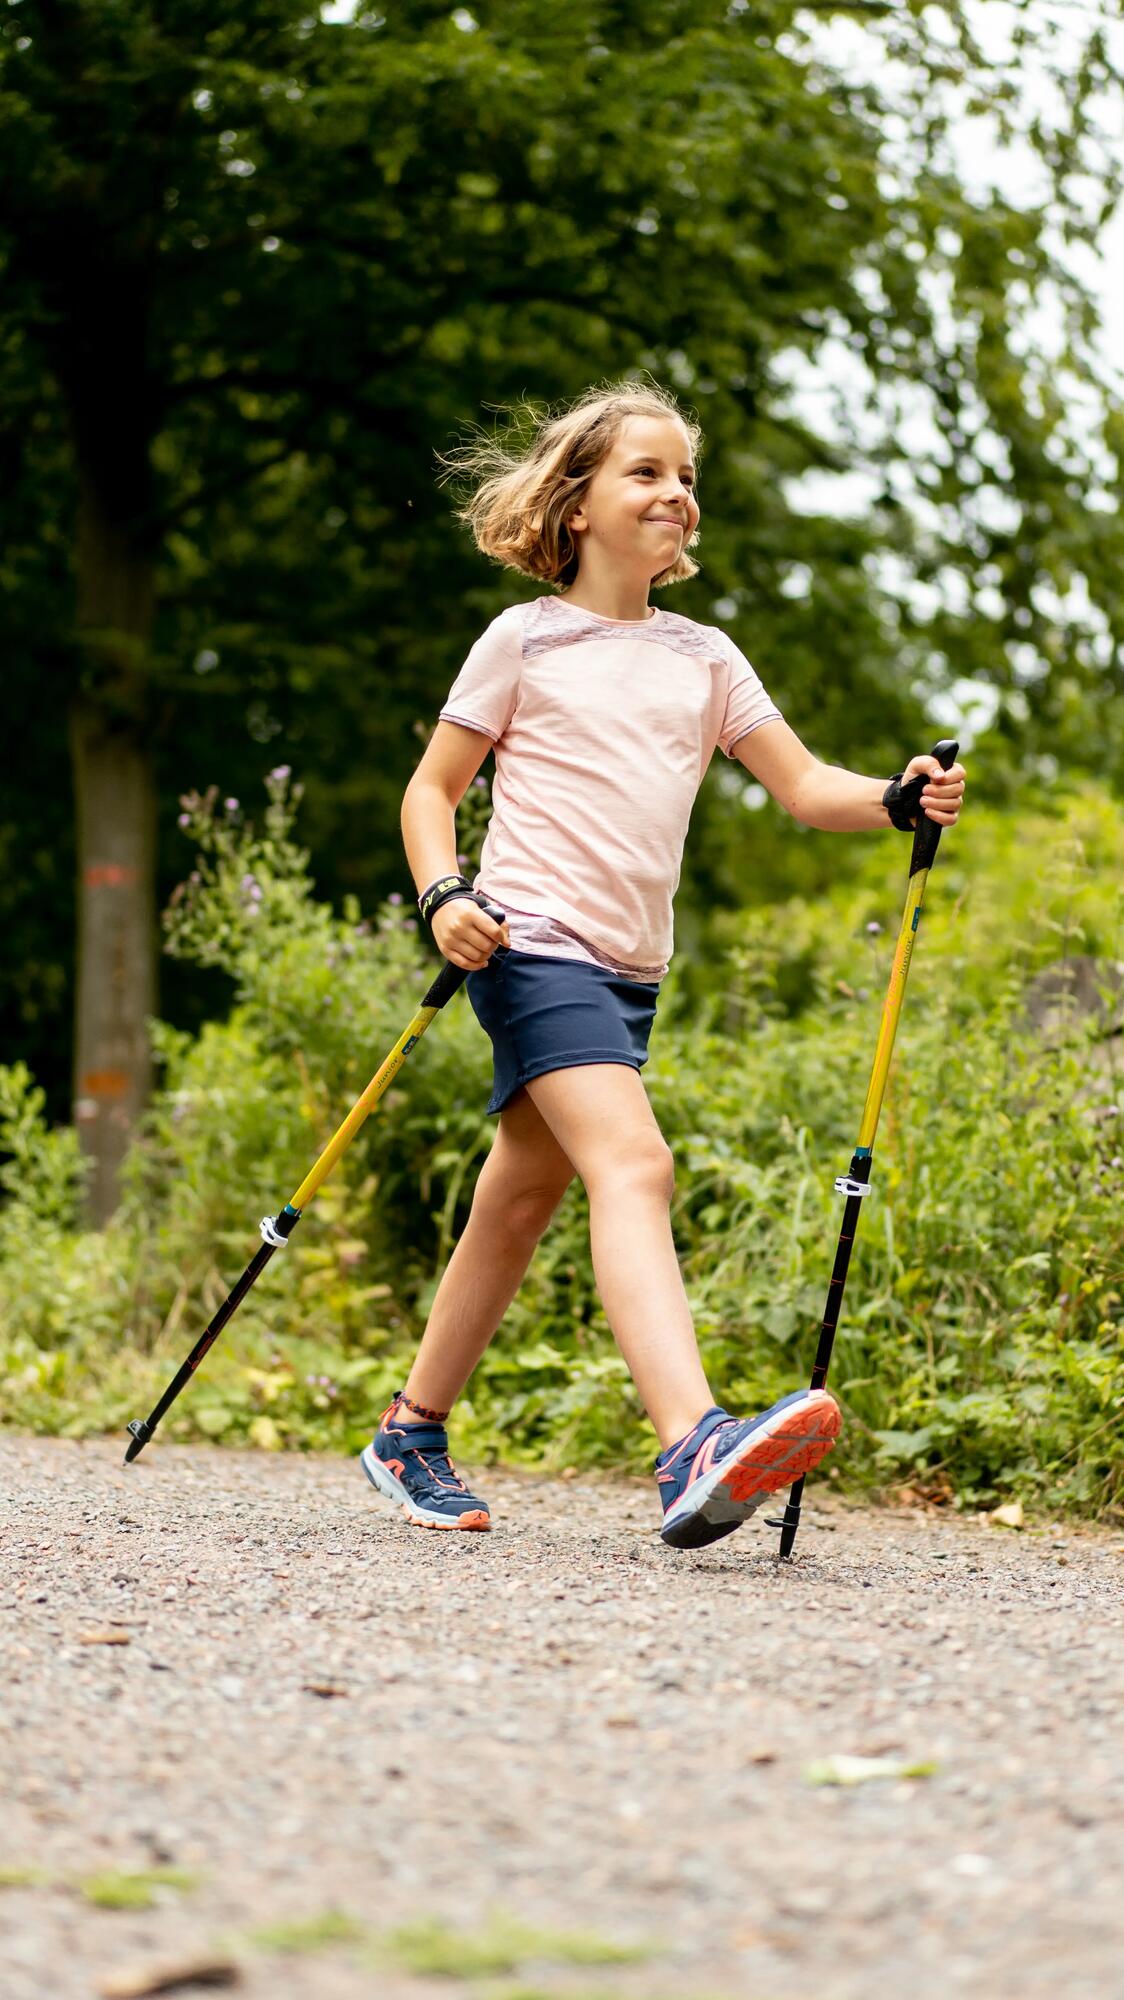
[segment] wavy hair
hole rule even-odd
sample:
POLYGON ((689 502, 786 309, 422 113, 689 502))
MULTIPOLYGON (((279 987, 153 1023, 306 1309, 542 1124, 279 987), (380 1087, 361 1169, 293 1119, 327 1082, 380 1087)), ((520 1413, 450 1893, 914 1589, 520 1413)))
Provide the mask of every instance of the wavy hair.
MULTIPOLYGON (((502 439, 480 432, 447 454, 435 454, 443 470, 437 482, 442 485, 459 475, 471 488, 457 509, 456 518, 469 526, 480 551, 505 566, 560 587, 568 587, 578 575, 578 548, 567 524, 598 469, 610 452, 625 421, 634 416, 674 417, 685 425, 696 461, 702 449, 701 428, 659 384, 629 378, 596 386, 556 413, 523 401, 502 439)), ((699 566, 687 552, 699 539, 698 529, 673 564, 652 578, 654 588, 696 576, 699 566)))

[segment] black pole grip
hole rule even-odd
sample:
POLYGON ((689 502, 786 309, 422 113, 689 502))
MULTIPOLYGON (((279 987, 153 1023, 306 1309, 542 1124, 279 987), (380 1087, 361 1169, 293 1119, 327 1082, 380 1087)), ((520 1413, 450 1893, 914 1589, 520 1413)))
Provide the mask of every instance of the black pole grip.
MULTIPOLYGON (((423 999, 421 1005, 441 1009, 459 990, 467 976, 467 970, 446 959, 423 999)), ((507 913, 490 902, 481 901, 479 906, 498 924, 503 924, 507 913)))
MULTIPOLYGON (((934 861, 943 828, 921 809, 914 834, 909 873, 911 877, 922 869, 928 869, 934 861)), ((932 754, 946 771, 955 763, 959 747, 958 740, 942 739, 933 748, 932 754)))

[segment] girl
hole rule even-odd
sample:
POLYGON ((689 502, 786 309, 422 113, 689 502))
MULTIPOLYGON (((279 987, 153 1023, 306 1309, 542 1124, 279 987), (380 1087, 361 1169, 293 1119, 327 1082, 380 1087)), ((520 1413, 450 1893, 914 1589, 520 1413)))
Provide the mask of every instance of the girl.
POLYGON ((592 1258, 603 1307, 662 1447, 655 1464, 666 1544, 695 1549, 733 1531, 772 1492, 815 1465, 834 1444, 842 1419, 830 1394, 800 1389, 763 1414, 741 1420, 716 1404, 703 1370, 669 1223, 674 1168, 639 1075, 672 942, 672 905, 692 803, 717 744, 805 825, 843 831, 911 824, 899 802, 900 780, 927 773, 921 805, 943 828, 958 819, 965 773, 919 755, 890 783, 819 763, 785 722, 748 661, 721 631, 649 603, 649 592, 694 576, 700 510, 695 485, 700 432, 664 390, 629 380, 592 390, 537 430, 521 454, 487 442, 441 461, 474 474, 477 488, 461 511, 483 553, 551 588, 500 613, 471 649, 404 798, 401 829, 422 912, 443 955, 469 973, 465 989, 493 1048, 496 1140, 478 1178, 468 1223, 443 1276, 414 1365, 360 1459, 370 1482, 418 1526, 488 1529, 488 1506, 468 1490, 449 1460, 445 1420, 518 1289, 540 1237, 575 1172, 588 1192, 592 1258), (495 749, 493 810, 474 885, 457 874, 456 807, 489 751, 495 749), (480 906, 488 900, 507 913, 498 924, 480 906))

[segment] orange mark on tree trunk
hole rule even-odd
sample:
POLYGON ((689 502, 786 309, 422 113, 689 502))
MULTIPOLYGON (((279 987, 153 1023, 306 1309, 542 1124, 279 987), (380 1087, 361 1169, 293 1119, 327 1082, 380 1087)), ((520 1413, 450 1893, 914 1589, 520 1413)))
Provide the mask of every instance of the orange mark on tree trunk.
POLYGON ((120 1099, 128 1094, 130 1080, 126 1072, 115 1069, 107 1069, 86 1073, 81 1080, 81 1089, 84 1094, 94 1097, 120 1099))
POLYGON ((107 862, 91 864, 85 868, 83 878, 86 888, 96 888, 133 886, 139 879, 139 871, 135 866, 107 862))

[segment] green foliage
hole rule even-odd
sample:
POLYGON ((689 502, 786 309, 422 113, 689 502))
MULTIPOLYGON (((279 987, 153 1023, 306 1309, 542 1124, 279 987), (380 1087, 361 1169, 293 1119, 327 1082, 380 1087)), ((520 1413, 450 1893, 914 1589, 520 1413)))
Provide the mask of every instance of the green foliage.
POLYGON ((637 1962, 654 1956, 651 1948, 621 1945, 592 1933, 551 1930, 534 1927, 502 1911, 495 1911, 475 1933, 464 1933, 437 1917, 399 1927, 386 1935, 384 1942, 393 1957, 409 1971, 419 1974, 472 1977, 495 1973, 516 1972, 525 1963, 539 1960, 588 1965, 637 1962))
POLYGON ((312 1953, 333 1945, 360 1942, 368 1935, 368 1926, 343 1911, 332 1908, 305 1919, 294 1919, 260 1927, 249 1934, 248 1941, 261 1949, 291 1954, 312 1953))
MULTIPOLYGON (((1026 1017, 1027 983, 1048 964, 1075 952, 1120 959, 1124 833, 1112 803, 1088 790, 1052 814, 974 815, 943 843, 928 893, 831 1375, 849 1419, 838 1470, 853 1482, 908 1480, 977 1502, 1006 1493, 1099 1515, 1118 1503, 1124 1229, 1121 1041, 1091 1025, 1045 1039, 1026 1017)), ((48 1132, 25 1073, 0 1071, 7 1197, 0 1211, 0 1417, 33 1429, 74 1436, 117 1427, 148 1409, 255 1250, 254 1218, 288 1198, 416 1010, 435 965, 416 918, 388 900, 372 922, 334 914, 312 894, 292 832, 293 794, 277 772, 261 833, 218 801, 187 806, 200 860, 168 915, 169 945, 225 969, 236 990, 229 1016, 195 1034, 155 1028, 163 1082, 128 1162, 123 1207, 103 1235, 74 1228, 70 1136, 48 1132)), ((831 1185, 853 1151, 905 887, 907 843, 893 837, 867 842, 859 872, 831 898, 723 920, 704 998, 692 1000, 678 959, 663 987, 645 1082, 677 1163, 674 1231, 703 1354, 716 1394, 732 1409, 760 1408, 807 1375, 841 1213, 831 1185)), ((492 1075, 488 1045, 462 995, 439 1016, 165 1421, 161 1435, 281 1448, 358 1449, 407 1368, 495 1127, 482 1113, 492 1075)), ((646 1469, 655 1447, 593 1285, 585 1191, 569 1188, 503 1326, 456 1411, 453 1446, 469 1458, 646 1469)))
POLYGON ((5 1156, 0 1167, 0 1184, 11 1197, 0 1212, 0 1229, 18 1230, 24 1219, 58 1227, 75 1226, 86 1169, 74 1130, 47 1131, 43 1121, 45 1098, 23 1063, 0 1069, 0 1155, 5 1156))
POLYGON ((148 1909, 157 1902, 157 1891, 164 1888, 188 1894, 199 1885, 200 1877, 194 1873, 173 1867, 161 1867, 142 1871, 110 1871, 83 1878, 77 1885, 84 1899, 97 1907, 109 1909, 148 1909))
MULTIPOLYGON (((471 1991, 482 2000, 491 1993, 495 2000, 537 2000, 541 1989, 480 1984, 494 1974, 515 1974, 528 1964, 600 1966, 642 1962, 656 1955, 657 1946, 623 1945, 592 1932, 550 1929, 530 1925, 501 1908, 491 1910, 479 1925, 466 1932, 437 1917, 380 1930, 341 1910, 331 1908, 306 1918, 262 1926, 246 1934, 246 1942, 259 1950, 308 1955, 339 1945, 366 1944, 365 1960, 382 1972, 388 1959, 414 1975, 470 1981, 471 1991)), ((599 2000, 597 1995, 573 1992, 573 2000, 599 2000)))

